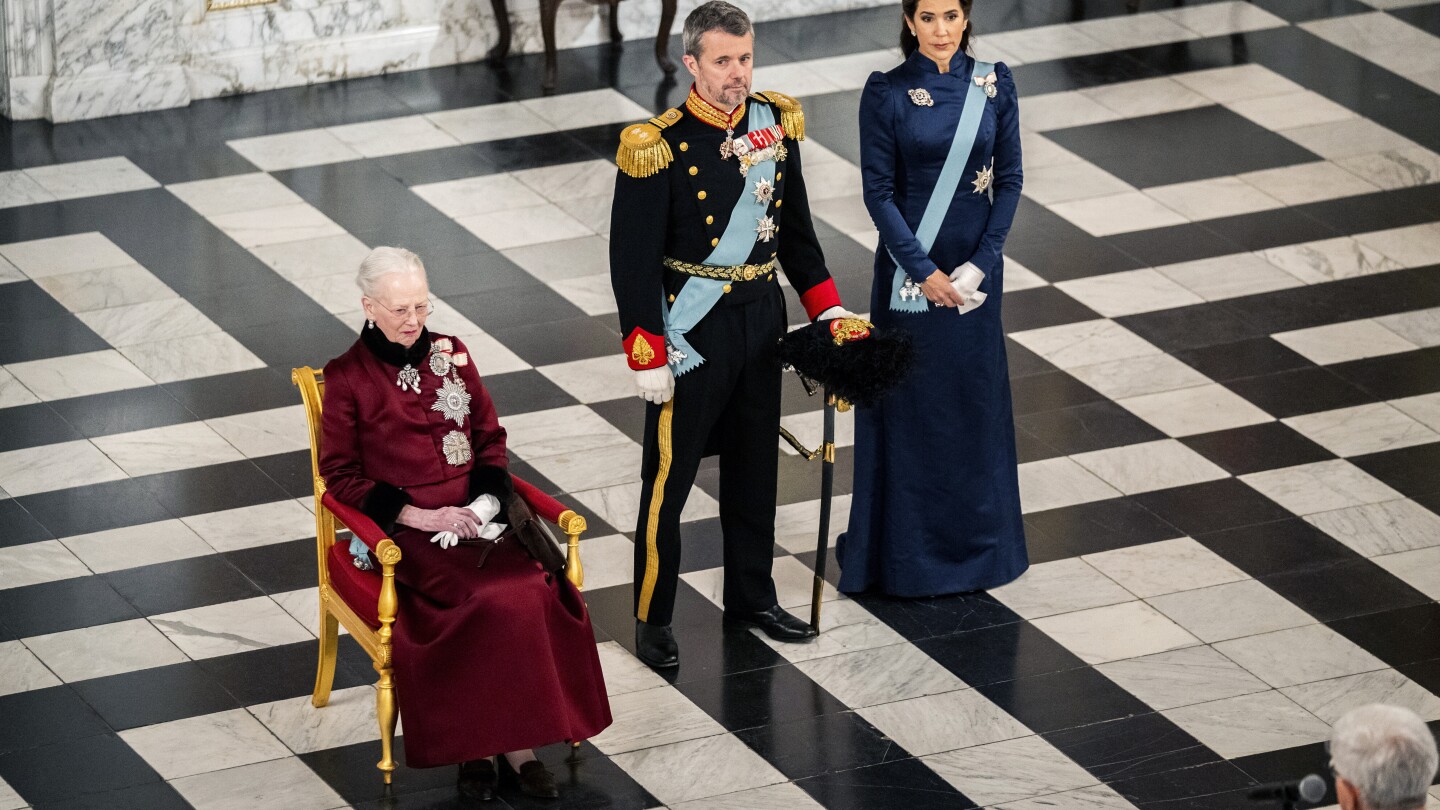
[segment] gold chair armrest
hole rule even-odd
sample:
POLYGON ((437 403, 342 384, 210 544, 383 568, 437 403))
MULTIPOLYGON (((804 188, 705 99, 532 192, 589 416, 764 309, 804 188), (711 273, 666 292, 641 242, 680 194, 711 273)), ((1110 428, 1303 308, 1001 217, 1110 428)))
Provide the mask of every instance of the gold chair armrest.
POLYGON ((377 609, 378 618, 381 625, 378 631, 378 637, 387 664, 391 660, 390 645, 392 629, 398 610, 398 598, 395 582, 395 567, 402 558, 401 550, 395 542, 387 538, 381 541, 376 548, 376 556, 380 566, 382 579, 377 609))
POLYGON ((585 518, 572 510, 567 510, 560 514, 556 523, 567 536, 567 577, 577 589, 583 589, 584 575, 580 552, 580 536, 588 528, 585 518))

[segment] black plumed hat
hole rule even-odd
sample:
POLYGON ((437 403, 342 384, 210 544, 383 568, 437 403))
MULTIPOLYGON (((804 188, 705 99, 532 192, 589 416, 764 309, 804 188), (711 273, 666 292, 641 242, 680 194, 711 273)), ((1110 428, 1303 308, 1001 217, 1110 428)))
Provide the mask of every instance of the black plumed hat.
POLYGON ((781 338, 779 350, 781 361, 796 372, 811 392, 822 386, 841 399, 860 406, 872 405, 887 391, 900 382, 910 370, 913 362, 913 349, 909 335, 903 332, 877 329, 867 321, 854 318, 841 318, 815 322, 790 332, 781 338))

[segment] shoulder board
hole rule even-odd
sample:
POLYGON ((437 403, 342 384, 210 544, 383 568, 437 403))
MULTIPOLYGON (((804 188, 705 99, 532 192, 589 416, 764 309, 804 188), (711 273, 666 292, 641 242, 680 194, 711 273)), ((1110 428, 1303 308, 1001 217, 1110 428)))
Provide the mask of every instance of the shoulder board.
POLYGON ((804 140, 805 132, 805 126, 804 115, 801 103, 797 99, 776 91, 762 91, 754 94, 759 98, 777 107, 781 113, 781 123, 788 137, 798 140, 804 140))
POLYGON ((679 121, 683 114, 679 109, 673 108, 648 121, 627 126, 621 133, 616 162, 620 169, 630 176, 638 178, 649 177, 668 167, 673 159, 673 154, 661 131, 679 121))

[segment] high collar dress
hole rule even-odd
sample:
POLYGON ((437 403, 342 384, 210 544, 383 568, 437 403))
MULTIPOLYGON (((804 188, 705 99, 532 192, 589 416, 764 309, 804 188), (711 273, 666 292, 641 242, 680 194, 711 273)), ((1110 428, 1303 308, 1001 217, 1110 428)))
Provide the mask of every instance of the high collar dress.
POLYGON ((1002 320, 1004 265, 1001 251, 1019 200, 1022 179, 1017 94, 1009 68, 996 64, 993 96, 980 95, 984 108, 976 140, 933 245, 926 252, 914 236, 945 162, 972 82, 973 58, 959 52, 945 74, 918 51, 889 72, 871 74, 863 92, 860 107, 861 169, 865 204, 880 233, 871 304, 872 319, 879 328, 907 332, 914 340, 916 363, 908 377, 875 406, 856 410, 855 479, 849 525, 837 544, 841 591, 927 596, 987 589, 1018 577, 1028 566, 1019 494, 1013 421, 1002 320), (937 269, 947 274, 970 261, 987 275, 980 288, 989 299, 967 314, 932 305, 919 313, 893 312, 889 306, 896 263, 919 285, 937 269))

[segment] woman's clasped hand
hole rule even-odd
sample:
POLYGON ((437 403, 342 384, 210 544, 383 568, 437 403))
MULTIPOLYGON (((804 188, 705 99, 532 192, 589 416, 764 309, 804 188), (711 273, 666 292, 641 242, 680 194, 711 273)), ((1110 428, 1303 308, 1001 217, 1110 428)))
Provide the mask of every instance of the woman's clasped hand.
POLYGON ((952 307, 963 306, 965 302, 961 295, 952 286, 950 277, 937 268, 920 286, 922 291, 929 301, 937 306, 952 307))
POLYGON ((466 507, 447 506, 436 509, 422 509, 407 505, 401 509, 396 522, 427 532, 451 531, 462 539, 472 539, 477 538, 484 523, 476 514, 466 507))

